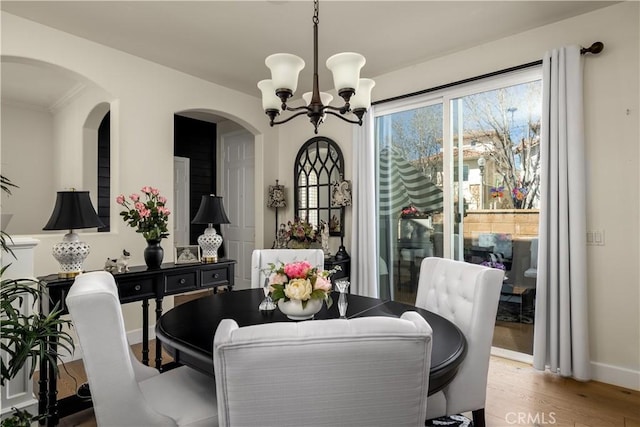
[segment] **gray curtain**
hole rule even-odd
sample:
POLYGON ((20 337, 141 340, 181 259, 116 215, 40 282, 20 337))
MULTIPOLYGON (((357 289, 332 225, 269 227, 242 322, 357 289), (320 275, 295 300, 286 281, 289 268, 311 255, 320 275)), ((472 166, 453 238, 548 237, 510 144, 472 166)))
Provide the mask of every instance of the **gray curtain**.
POLYGON ((582 60, 578 46, 555 49, 545 54, 543 61, 543 114, 541 128, 541 195, 534 349, 534 368, 541 370, 548 369, 563 376, 571 376, 580 380, 591 379, 590 366, 587 301, 586 227, 585 155, 583 121, 583 93, 582 60))
POLYGON ((379 268, 377 250, 377 218, 375 184, 375 174, 374 107, 371 107, 367 113, 362 127, 354 127, 353 150, 353 187, 352 222, 353 226, 351 242, 351 291, 355 294, 377 298, 379 294, 378 275, 379 268))

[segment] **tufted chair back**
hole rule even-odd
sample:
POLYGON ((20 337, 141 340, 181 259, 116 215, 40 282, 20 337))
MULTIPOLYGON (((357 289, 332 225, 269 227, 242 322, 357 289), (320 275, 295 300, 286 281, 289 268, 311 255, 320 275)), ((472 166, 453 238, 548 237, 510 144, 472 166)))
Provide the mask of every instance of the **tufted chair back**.
POLYGON ((453 381, 441 392, 429 397, 428 419, 462 412, 473 411, 474 426, 483 426, 488 368, 496 315, 504 274, 503 270, 448 259, 431 257, 423 260, 421 265, 416 302, 416 306, 436 313, 455 323, 465 335, 468 349, 466 357, 453 381))
POLYGON ((423 317, 414 312, 405 312, 400 319, 391 317, 372 317, 273 323, 239 328, 235 321, 226 318, 220 323, 214 338, 214 361, 220 426, 276 426, 280 427, 325 426, 423 426, 426 412, 432 341, 432 329, 423 317))
POLYGON ((83 361, 89 382, 97 426, 153 426, 202 425, 217 426, 217 409, 215 403, 214 380, 186 367, 177 368, 164 374, 139 362, 132 354, 128 343, 116 284, 112 275, 104 271, 94 271, 77 276, 66 298, 66 303, 83 352, 83 361))
POLYGON ((257 249, 253 251, 251 267, 251 288, 261 288, 264 284, 266 276, 262 269, 268 268, 268 264, 273 263, 288 263, 296 261, 301 261, 305 260, 310 262, 313 267, 324 268, 324 252, 320 249, 257 249))

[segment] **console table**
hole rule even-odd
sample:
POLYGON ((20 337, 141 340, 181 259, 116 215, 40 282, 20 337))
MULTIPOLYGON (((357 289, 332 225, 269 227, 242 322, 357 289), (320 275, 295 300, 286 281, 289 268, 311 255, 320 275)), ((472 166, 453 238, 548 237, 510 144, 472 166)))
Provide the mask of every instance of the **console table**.
MULTIPOLYGON (((202 289, 213 289, 214 294, 219 286, 233 287, 235 260, 222 259, 215 263, 203 263, 181 264, 167 263, 156 269, 149 269, 145 266, 132 266, 128 272, 113 273, 117 285, 121 304, 142 301, 143 339, 142 362, 149 365, 149 320, 149 299, 155 299, 156 322, 162 314, 162 302, 164 297, 202 289)), ((41 361, 38 398, 39 404, 39 413, 48 413, 47 426, 56 426, 60 418, 91 406, 90 402, 82 402, 76 395, 57 401, 57 379, 52 367, 45 361, 41 361)), ((56 304, 63 314, 68 313, 65 302, 66 297, 75 279, 59 278, 56 274, 37 278, 46 285, 49 298, 41 300, 41 313, 48 314, 56 304)), ((155 352, 155 367, 161 371, 161 345, 156 341, 155 352)), ((52 342, 48 351, 57 352, 57 343, 52 342)))
POLYGON ((337 279, 345 278, 348 279, 350 278, 350 259, 349 257, 342 259, 336 259, 335 255, 325 258, 324 263, 324 269, 329 270, 339 266, 341 270, 339 270, 331 276, 332 283, 337 279))

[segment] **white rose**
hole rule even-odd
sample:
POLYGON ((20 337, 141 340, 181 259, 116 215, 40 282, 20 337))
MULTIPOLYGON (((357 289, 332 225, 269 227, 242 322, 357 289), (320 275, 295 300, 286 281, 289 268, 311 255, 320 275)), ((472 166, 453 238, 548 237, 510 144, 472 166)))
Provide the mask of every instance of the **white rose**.
POLYGON ((312 292, 312 285, 308 279, 292 279, 285 287, 284 292, 286 296, 290 299, 303 300, 308 300, 312 292))

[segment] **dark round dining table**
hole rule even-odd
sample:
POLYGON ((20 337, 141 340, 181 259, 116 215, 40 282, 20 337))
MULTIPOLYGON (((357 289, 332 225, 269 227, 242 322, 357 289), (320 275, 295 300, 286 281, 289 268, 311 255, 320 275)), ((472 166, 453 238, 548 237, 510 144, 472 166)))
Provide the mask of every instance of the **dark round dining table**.
MULTIPOLYGON (((176 363, 188 366, 214 377, 213 356, 213 343, 215 332, 222 319, 229 318, 235 320, 240 327, 273 322, 292 322, 277 309, 269 312, 262 312, 257 308, 264 297, 263 289, 248 289, 215 294, 199 298, 179 305, 164 313, 156 324, 156 336, 161 342, 163 347, 174 359, 176 363)), ((433 329, 433 339, 429 387, 429 395, 439 391, 453 380, 466 354, 466 339, 458 327, 448 320, 432 312, 410 305, 398 302, 348 294, 346 318, 353 318, 371 316, 386 316, 399 317, 406 311, 415 311, 424 317, 433 329)), ((339 317, 337 305, 338 294, 333 292, 334 303, 329 310, 323 303, 323 308, 315 315, 313 319, 331 319, 339 317)))

